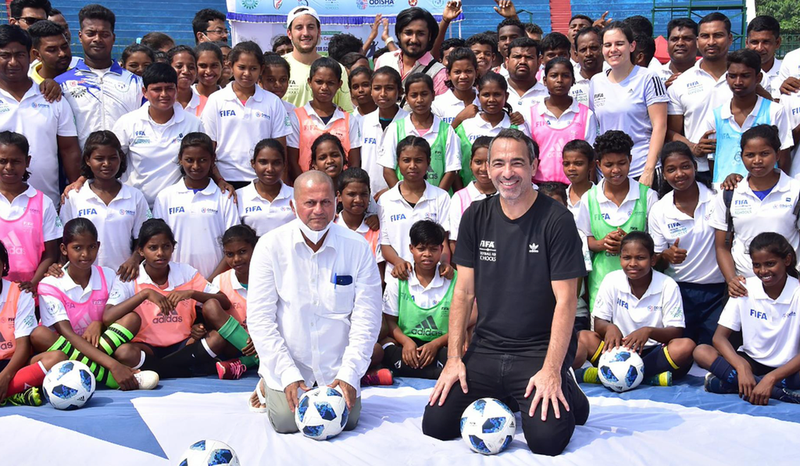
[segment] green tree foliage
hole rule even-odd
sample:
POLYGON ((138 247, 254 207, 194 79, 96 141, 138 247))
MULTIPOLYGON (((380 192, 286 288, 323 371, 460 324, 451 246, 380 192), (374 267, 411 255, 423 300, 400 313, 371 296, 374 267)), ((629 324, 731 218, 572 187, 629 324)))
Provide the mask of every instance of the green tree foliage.
POLYGON ((800 3, 796 0, 757 0, 756 5, 757 15, 770 15, 780 21, 782 31, 796 33, 800 33, 800 3))

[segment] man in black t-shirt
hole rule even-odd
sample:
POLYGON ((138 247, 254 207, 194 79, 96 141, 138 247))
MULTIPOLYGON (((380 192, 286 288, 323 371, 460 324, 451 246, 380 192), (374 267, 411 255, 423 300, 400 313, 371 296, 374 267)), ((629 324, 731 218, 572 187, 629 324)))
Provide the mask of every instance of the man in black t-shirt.
POLYGON ((503 129, 491 144, 489 151, 489 175, 499 195, 471 204, 462 217, 454 259, 459 273, 452 302, 449 324, 448 359, 432 393, 422 421, 423 433, 444 440, 458 437, 461 414, 470 403, 482 397, 511 398, 521 407, 523 432, 529 447, 536 454, 559 455, 568 444, 576 425, 584 425, 589 413, 589 401, 578 386, 570 368, 577 347, 573 327, 577 304, 578 279, 586 274, 579 236, 571 213, 563 206, 535 191, 530 181, 539 163, 533 142, 517 129, 503 129), (473 299, 477 299, 478 319, 471 345, 463 355, 467 324, 473 299))

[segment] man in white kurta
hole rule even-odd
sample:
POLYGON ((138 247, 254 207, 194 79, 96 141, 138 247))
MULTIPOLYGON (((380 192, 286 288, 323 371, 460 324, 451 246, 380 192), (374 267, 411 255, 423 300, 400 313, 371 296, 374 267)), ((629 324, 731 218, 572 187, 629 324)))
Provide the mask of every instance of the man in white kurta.
POLYGON ((277 433, 297 432, 293 414, 301 394, 315 385, 337 387, 343 394, 350 413, 344 430, 356 428, 360 413, 360 380, 367 370, 380 327, 382 299, 378 268, 368 244, 359 234, 333 223, 336 204, 332 180, 320 171, 308 171, 295 180, 292 207, 297 215, 296 219, 262 236, 256 246, 251 260, 248 296, 248 328, 253 342, 261 358, 259 373, 264 380, 268 418, 277 433))

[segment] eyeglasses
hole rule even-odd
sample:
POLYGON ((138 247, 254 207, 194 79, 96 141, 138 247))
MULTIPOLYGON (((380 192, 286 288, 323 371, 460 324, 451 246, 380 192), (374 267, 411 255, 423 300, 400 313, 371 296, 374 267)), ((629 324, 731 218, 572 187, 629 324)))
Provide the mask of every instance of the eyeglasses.
POLYGON ((25 23, 29 26, 34 24, 37 22, 42 20, 41 18, 29 17, 17 17, 19 18, 14 18, 18 21, 24 22, 25 23))
POLYGON ((207 34, 212 33, 220 35, 225 34, 227 35, 229 32, 229 30, 225 28, 220 28, 216 29, 203 31, 207 34))

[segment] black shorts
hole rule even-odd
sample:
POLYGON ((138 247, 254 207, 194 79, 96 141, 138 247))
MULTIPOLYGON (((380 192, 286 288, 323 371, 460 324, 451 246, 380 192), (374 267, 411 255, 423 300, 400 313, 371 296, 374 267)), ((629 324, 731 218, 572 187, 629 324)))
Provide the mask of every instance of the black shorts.
POLYGON ((154 356, 160 359, 162 359, 186 347, 189 338, 169 346, 163 347, 159 347, 151 345, 146 343, 141 343, 147 346, 152 350, 154 356))
POLYGON ((767 366, 756 361, 743 351, 737 349, 737 354, 746 360, 752 369, 753 375, 758 376, 762 376, 774 370, 775 368, 767 366))

